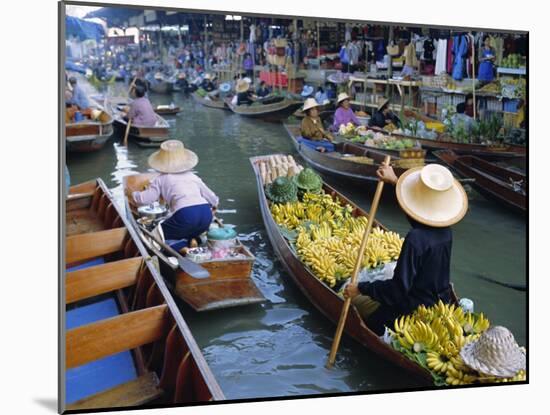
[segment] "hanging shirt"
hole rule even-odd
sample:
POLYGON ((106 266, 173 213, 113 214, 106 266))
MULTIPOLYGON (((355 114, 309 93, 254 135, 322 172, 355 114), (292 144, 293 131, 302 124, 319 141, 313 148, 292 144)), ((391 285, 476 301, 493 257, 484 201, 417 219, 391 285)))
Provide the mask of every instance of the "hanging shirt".
POLYGON ((183 173, 171 174, 162 174, 153 179, 148 189, 141 192, 133 192, 132 196, 135 202, 139 205, 146 205, 157 201, 162 197, 166 202, 173 213, 182 208, 197 205, 202 205, 207 203, 213 206, 217 206, 219 202, 219 198, 204 183, 200 178, 192 172, 188 171, 183 173))
POLYGON ((134 99, 130 105, 130 109, 128 113, 128 117, 132 120, 132 124, 136 126, 151 127, 155 125, 157 120, 156 115, 154 111, 149 100, 145 97, 134 99))
POLYGON ((319 104, 323 104, 328 100, 328 96, 326 92, 324 92, 318 91, 315 95, 315 99, 319 104))
POLYGON ((392 279, 372 282, 373 283, 363 282, 358 284, 359 291, 377 301, 385 308, 390 318, 394 318, 391 314, 401 315, 410 313, 423 303, 427 307, 431 306, 441 299, 445 302, 450 301, 450 268, 452 241, 452 232, 450 227, 438 228, 426 226, 414 221, 410 220, 413 227, 406 237, 402 247, 392 279))
POLYGON ((435 75, 440 75, 446 73, 446 69, 447 47, 447 39, 439 39, 438 41, 436 59, 435 71, 435 75))
POLYGON ((345 125, 350 122, 357 126, 361 124, 351 108, 345 109, 343 107, 339 107, 335 112, 333 126, 333 130, 337 132, 341 125, 345 125))
POLYGON ((468 52, 468 44, 466 36, 457 36, 454 40, 453 51, 454 59, 453 64, 452 75, 453 79, 458 80, 462 80, 465 69, 465 58, 468 52))

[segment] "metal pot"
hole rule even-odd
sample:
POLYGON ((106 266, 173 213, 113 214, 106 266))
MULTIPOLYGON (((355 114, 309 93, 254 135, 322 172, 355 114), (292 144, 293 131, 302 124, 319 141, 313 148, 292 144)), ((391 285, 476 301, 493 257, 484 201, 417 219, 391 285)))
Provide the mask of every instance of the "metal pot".
POLYGON ((156 220, 165 217, 168 213, 168 209, 166 205, 162 205, 157 202, 152 203, 152 204, 139 207, 137 210, 141 218, 145 217, 149 219, 156 220))

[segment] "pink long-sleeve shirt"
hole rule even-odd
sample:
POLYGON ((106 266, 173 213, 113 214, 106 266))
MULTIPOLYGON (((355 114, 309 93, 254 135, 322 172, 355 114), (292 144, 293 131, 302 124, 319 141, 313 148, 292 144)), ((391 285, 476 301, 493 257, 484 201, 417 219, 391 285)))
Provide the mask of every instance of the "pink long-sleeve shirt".
POLYGON ((148 189, 141 192, 133 192, 132 196, 135 202, 139 205, 146 205, 158 201, 161 196, 168 205, 173 213, 182 208, 209 203, 212 206, 217 206, 219 202, 219 198, 206 185, 198 176, 189 171, 189 172, 174 174, 162 174, 153 179, 148 189))
POLYGON ((144 97, 135 99, 131 104, 128 116, 132 121, 132 124, 137 126, 150 127, 155 126, 156 122, 156 115, 152 106, 149 100, 144 97))

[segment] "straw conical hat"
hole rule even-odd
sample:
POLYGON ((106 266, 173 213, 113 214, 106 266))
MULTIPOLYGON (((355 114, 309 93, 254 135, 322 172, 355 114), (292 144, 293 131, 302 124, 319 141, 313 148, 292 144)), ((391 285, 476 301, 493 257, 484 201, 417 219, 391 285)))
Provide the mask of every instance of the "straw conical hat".
POLYGON ((314 91, 314 89, 313 87, 308 85, 304 85, 303 89, 301 93, 302 98, 303 97, 307 97, 311 95, 314 91))
POLYGON ((159 80, 161 80, 163 78, 161 73, 160 72, 156 72, 154 75, 154 79, 159 80))
POLYGON ((206 80, 210 80, 211 79, 211 75, 208 73, 204 75, 204 79, 206 80))
POLYGON ((461 184, 455 179, 447 168, 437 164, 428 164, 430 165, 410 169, 400 176, 396 189, 397 199, 402 209, 415 220, 423 224, 435 227, 447 227, 459 222, 467 212, 468 204, 467 196, 461 184))
POLYGON ((463 361, 471 368, 483 374, 500 377, 512 377, 516 375, 519 370, 524 370, 526 366, 526 358, 525 354, 515 341, 514 337, 510 331, 504 327, 500 326, 495 326, 490 328, 480 336, 478 340, 472 342, 465 345, 460 352, 463 361))
POLYGON ((319 103, 313 98, 307 98, 305 102, 304 101, 304 106, 302 110, 304 112, 312 108, 320 106, 319 105, 319 103))
POLYGON ((177 140, 167 140, 161 144, 160 149, 151 155, 148 160, 149 165, 156 170, 163 173, 180 173, 191 169, 198 164, 198 156, 193 152, 187 149, 185 149, 183 143, 177 140))
POLYGON ((380 111, 388 102, 389 104, 389 99, 385 98, 380 98, 378 101, 377 111, 380 111))
POLYGON ((341 102, 345 100, 349 100, 350 98, 347 93, 343 92, 339 94, 337 98, 337 105, 341 102))
POLYGON ((239 80, 236 85, 236 89, 237 93, 240 93, 248 91, 249 87, 249 83, 243 80, 239 80))

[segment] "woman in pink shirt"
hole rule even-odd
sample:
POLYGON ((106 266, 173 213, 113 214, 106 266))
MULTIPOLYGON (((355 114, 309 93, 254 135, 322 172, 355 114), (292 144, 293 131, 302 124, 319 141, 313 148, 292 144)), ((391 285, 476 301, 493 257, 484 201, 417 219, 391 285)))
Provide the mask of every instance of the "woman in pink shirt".
POLYGON ((132 120, 132 124, 136 126, 149 127, 155 126, 157 118, 151 103, 145 95, 146 90, 143 85, 136 85, 134 88, 135 98, 130 105, 130 109, 128 113, 128 118, 132 120))
POLYGON ((162 143, 160 150, 152 154, 148 160, 150 166, 161 173, 150 184, 146 190, 139 192, 133 192, 131 196, 138 206, 150 204, 162 198, 166 203, 173 214, 160 225, 166 241, 179 241, 184 240, 188 242, 208 230, 213 218, 212 210, 216 209, 219 199, 191 169, 198 163, 198 156, 193 152, 184 148, 183 143, 177 140, 169 140, 162 143))
POLYGON ((346 125, 351 122, 353 125, 357 126, 361 125, 359 121, 350 105, 350 97, 345 93, 341 93, 338 95, 337 104, 338 108, 335 112, 333 125, 332 126, 332 131, 338 131, 341 125, 346 125))

